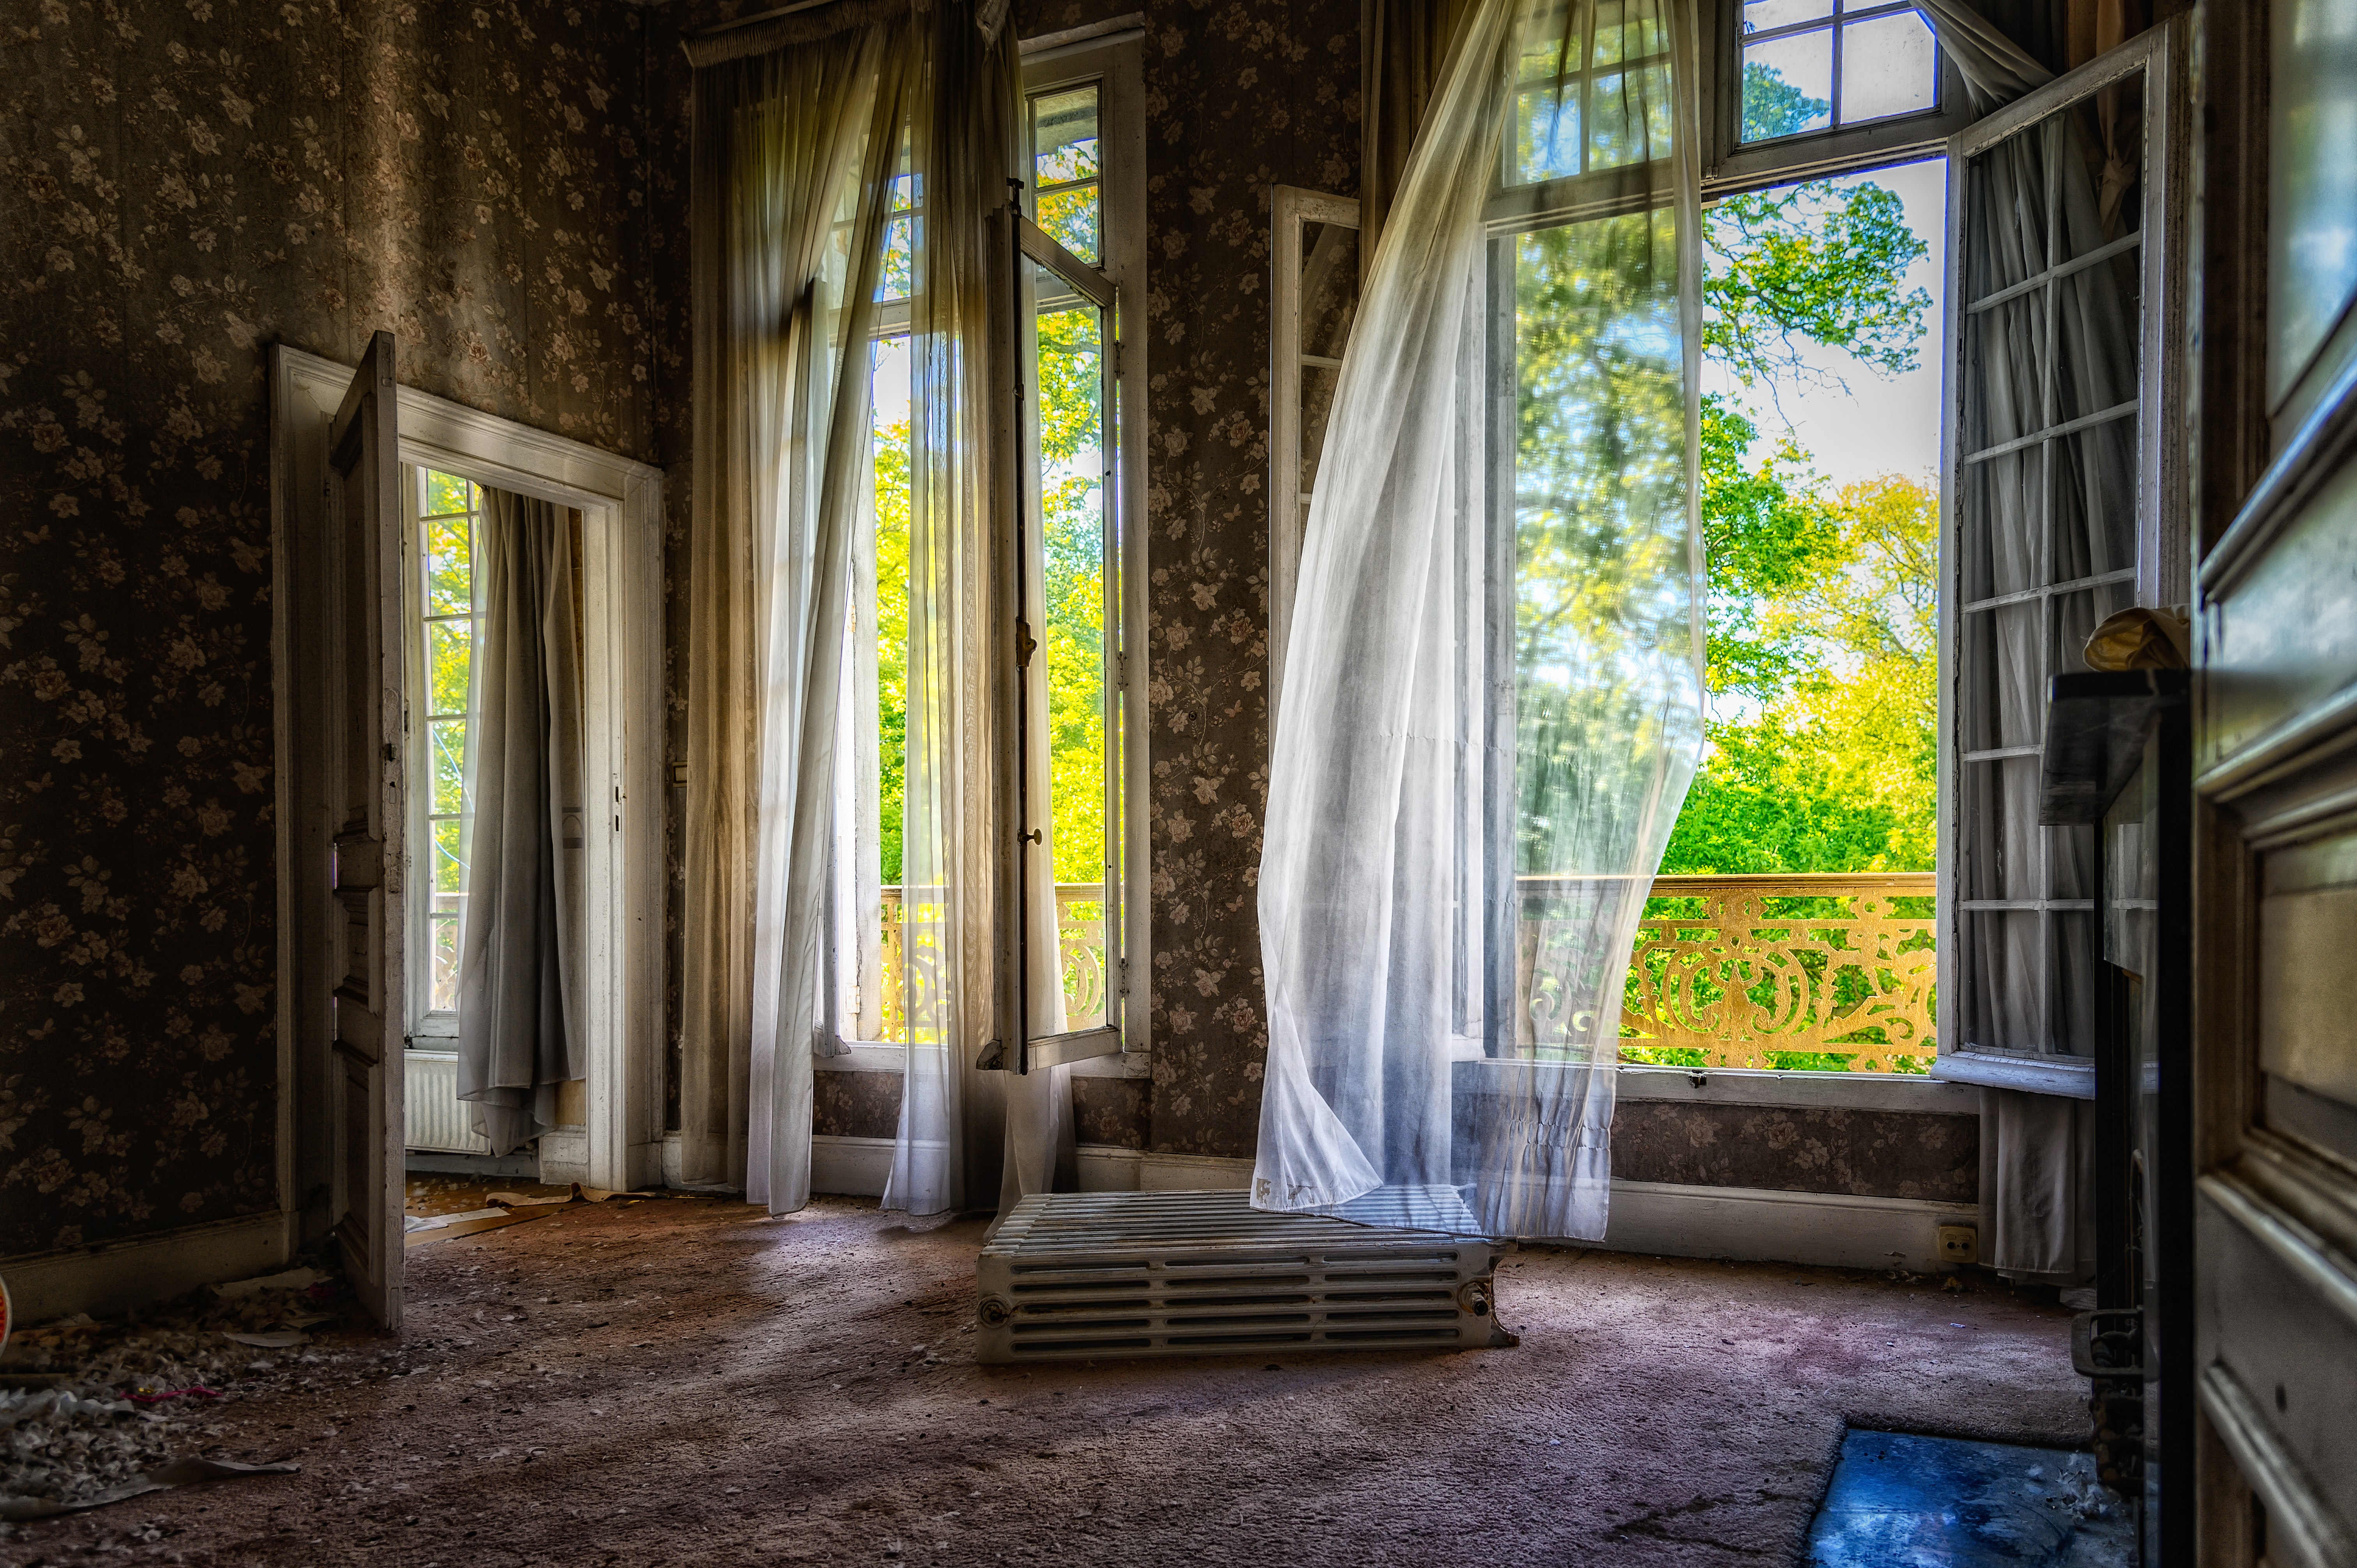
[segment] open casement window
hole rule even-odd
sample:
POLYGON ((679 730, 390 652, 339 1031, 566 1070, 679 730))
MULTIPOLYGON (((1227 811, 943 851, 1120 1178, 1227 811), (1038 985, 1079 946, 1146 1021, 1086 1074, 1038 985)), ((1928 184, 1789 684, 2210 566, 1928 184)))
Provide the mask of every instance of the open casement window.
MULTIPOLYGON (((1140 897, 1146 846, 1145 659, 1129 628, 1143 627, 1143 352, 1123 342, 1129 302, 1144 298, 1144 160, 1138 28, 1089 35, 1027 48, 1021 123, 1027 176, 1007 242, 1014 317, 1006 344, 1022 381, 1008 456, 1017 472, 1006 572, 1029 647, 1014 693, 1022 762, 1008 788, 1025 835, 1009 857, 1011 894, 1037 918, 1021 921, 1014 986, 1035 1023, 1004 1065, 1024 1069, 1146 1049, 1146 990, 1131 984, 1146 947, 1148 910, 1140 897)), ((906 1044, 910 989, 925 986, 940 919, 907 904, 901 857, 906 757, 912 243, 926 213, 920 185, 904 172, 895 183, 871 359, 874 459, 865 526, 856 530, 840 752, 831 983, 833 1035, 842 1048, 906 1044)))
POLYGON ((1358 301, 1361 273, 1359 203, 1354 199, 1276 185, 1271 191, 1272 311, 1269 610, 1269 725, 1273 735, 1280 696, 1284 660, 1302 543, 1341 360, 1358 301))
POLYGON ((2190 595, 2171 413, 2182 402, 2176 339, 2182 309, 2168 226, 2177 123, 2170 28, 2156 28, 1985 119, 1954 139, 1950 151, 1950 266, 1942 700, 1941 1055, 1936 1077, 2092 1097, 2098 999, 2093 829, 2040 826, 2040 757, 2051 678, 2086 669, 2081 654, 2093 628, 2123 607, 2182 604, 2190 595))

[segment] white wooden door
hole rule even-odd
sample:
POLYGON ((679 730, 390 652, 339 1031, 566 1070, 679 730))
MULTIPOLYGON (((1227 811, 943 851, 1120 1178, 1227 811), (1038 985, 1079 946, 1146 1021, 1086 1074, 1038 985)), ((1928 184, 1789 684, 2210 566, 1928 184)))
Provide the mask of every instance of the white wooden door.
POLYGON ((334 831, 332 865, 297 872, 333 878, 330 929, 300 936, 332 946, 334 1228, 350 1284, 366 1309, 389 1329, 401 1319, 404 1170, 402 1053, 404 1048, 403 771, 406 721, 401 635, 402 590, 394 338, 377 332, 330 427, 326 515, 335 596, 327 660, 327 766, 334 831))

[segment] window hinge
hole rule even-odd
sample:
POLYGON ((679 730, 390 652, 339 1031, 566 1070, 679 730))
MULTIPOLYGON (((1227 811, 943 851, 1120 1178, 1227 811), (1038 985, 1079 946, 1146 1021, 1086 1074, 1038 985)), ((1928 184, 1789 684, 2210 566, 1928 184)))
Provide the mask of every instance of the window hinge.
POLYGON ((1038 646, 1027 620, 1019 617, 1016 620, 1016 648, 1018 668, 1027 670, 1033 653, 1038 646))
POLYGON ((1125 998, 1129 995, 1129 961, 1125 957, 1119 961, 1119 994, 1125 998))
POLYGON ((1123 373, 1125 342, 1117 337, 1113 343, 1113 371, 1115 381, 1119 380, 1123 373))

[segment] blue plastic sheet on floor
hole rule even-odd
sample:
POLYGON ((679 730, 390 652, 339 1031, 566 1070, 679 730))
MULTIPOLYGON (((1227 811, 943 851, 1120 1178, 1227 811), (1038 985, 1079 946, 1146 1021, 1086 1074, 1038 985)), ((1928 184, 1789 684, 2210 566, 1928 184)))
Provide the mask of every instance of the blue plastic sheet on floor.
POLYGON ((2127 1507, 2097 1481, 2093 1455, 2064 1450, 1853 1429, 1844 1442, 1828 1493, 1810 1530, 1806 1568, 2128 1568, 2135 1556, 2135 1523, 2127 1507))

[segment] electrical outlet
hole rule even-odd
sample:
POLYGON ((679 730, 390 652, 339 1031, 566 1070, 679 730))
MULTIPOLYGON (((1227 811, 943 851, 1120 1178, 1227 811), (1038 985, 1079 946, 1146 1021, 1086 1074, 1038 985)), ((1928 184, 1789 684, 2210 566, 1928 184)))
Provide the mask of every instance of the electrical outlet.
POLYGON ((1936 1239, 1940 1261, 1943 1265, 1955 1266, 1973 1264, 1977 1262, 1977 1232, 1975 1227, 1960 1225, 1944 1225, 1937 1228, 1936 1239))

